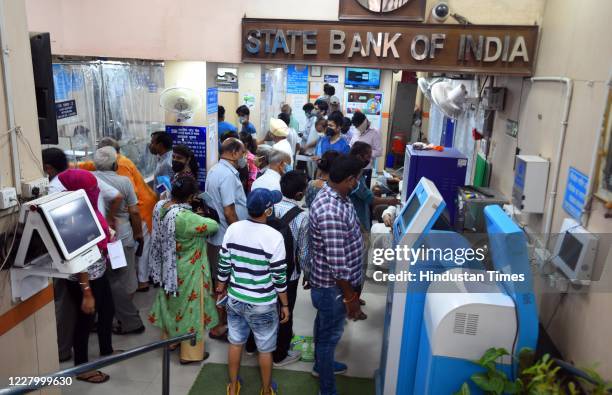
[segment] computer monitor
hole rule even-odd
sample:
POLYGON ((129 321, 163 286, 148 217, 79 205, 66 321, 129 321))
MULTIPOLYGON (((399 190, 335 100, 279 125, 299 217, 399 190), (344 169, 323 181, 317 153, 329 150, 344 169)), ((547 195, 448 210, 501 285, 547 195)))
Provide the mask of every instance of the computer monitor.
POLYGON ((425 232, 431 228, 445 207, 445 201, 433 182, 426 178, 422 177, 410 196, 406 201, 395 221, 393 228, 395 241, 397 244, 407 233, 420 234, 425 232))
POLYGON ((561 233, 557 239, 553 253, 552 262, 571 282, 590 281, 597 248, 598 239, 572 219, 566 219, 561 228, 561 233))
POLYGON ((86 193, 82 190, 78 191, 54 193, 25 203, 21 206, 20 222, 24 224, 23 231, 13 266, 17 268, 27 268, 48 271, 51 277, 56 276, 57 272, 65 274, 72 274, 81 272, 102 257, 96 244, 106 237, 86 193))
POLYGON ((95 245, 105 238, 105 234, 89 201, 84 191, 80 190, 73 193, 67 194, 37 207, 44 218, 47 225, 62 255, 65 260, 71 260, 95 245))
POLYGON ((380 69, 354 68, 346 68, 345 83, 345 87, 351 89, 378 89, 380 86, 380 77, 381 73, 380 69))

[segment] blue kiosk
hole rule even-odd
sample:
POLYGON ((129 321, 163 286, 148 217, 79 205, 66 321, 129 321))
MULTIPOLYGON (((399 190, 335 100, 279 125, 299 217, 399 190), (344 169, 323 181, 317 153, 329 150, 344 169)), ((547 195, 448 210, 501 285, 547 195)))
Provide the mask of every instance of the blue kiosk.
MULTIPOLYGON (((390 283, 388 291, 380 369, 376 373, 377 395, 450 394, 457 392, 464 382, 470 383, 470 376, 482 369, 474 363, 490 347, 504 347, 515 357, 524 346, 535 349, 538 333, 538 321, 525 234, 496 204, 485 208, 491 271, 485 270, 484 263, 475 259, 469 260, 459 266, 453 261, 445 261, 438 256, 412 264, 397 260, 390 270, 395 273, 406 271, 414 274, 418 281, 390 283), (420 276, 421 271, 449 275, 462 273, 482 277, 485 281, 455 281, 433 282, 420 276)), ((444 200, 433 183, 422 177, 399 214, 393 227, 395 244, 399 246, 448 249, 471 248, 470 242, 458 233, 432 229, 445 207, 444 200)), ((499 369, 504 369, 510 377, 514 378, 517 359, 507 358, 500 361, 499 369)), ((477 387, 471 386, 472 393, 480 393, 477 387)))

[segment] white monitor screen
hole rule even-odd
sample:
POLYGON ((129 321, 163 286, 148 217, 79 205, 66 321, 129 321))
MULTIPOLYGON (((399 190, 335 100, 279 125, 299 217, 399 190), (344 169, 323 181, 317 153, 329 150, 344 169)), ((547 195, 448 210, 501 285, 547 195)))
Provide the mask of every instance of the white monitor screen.
POLYGON ((570 232, 565 232, 563 240, 559 252, 559 256, 572 271, 575 271, 583 246, 581 242, 570 232))
POLYGON ((92 212, 87 203, 86 198, 83 197, 78 199, 72 200, 58 207, 52 209, 48 211, 48 219, 53 222, 61 239, 57 241, 63 243, 68 253, 71 254, 102 235, 92 212))

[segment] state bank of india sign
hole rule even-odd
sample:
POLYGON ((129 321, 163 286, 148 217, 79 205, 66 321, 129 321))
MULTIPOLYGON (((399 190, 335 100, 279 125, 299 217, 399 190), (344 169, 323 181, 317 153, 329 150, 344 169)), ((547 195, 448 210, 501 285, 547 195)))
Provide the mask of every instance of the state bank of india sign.
POLYGON ((520 75, 529 76, 533 72, 538 32, 538 26, 472 25, 449 25, 410 23, 371 23, 344 21, 305 21, 254 19, 244 18, 242 24, 242 62, 357 66, 407 70, 520 75))

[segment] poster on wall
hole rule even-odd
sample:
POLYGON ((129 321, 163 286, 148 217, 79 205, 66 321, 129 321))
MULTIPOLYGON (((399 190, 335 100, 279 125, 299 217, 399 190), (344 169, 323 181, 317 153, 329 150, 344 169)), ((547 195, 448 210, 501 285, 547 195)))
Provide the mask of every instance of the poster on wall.
POLYGON ((173 144, 182 144, 188 146, 193 151, 198 163, 199 170, 198 179, 199 185, 201 190, 204 190, 206 175, 206 148, 207 144, 206 137, 206 127, 167 125, 166 128, 166 132, 170 133, 173 139, 173 144))
POLYGON ((308 66, 298 65, 288 65, 287 68, 287 80, 286 87, 287 94, 304 94, 304 95, 308 93, 308 66))
POLYGON ((325 74, 324 77, 324 82, 327 83, 331 83, 335 84, 339 83, 339 76, 337 75, 325 74))
POLYGON ((77 116, 76 102, 73 98, 73 100, 69 100, 55 103, 56 111, 56 116, 57 120, 75 117, 77 116))
POLYGON ((584 206, 589 182, 589 177, 576 169, 570 166, 568 176, 566 189, 563 202, 563 207, 566 212, 576 219, 580 220, 584 206))
POLYGON ((370 122, 371 126, 380 130, 382 129, 382 119, 383 97, 382 92, 347 91, 345 94, 345 103, 346 113, 349 118, 357 111, 364 113, 370 122))
POLYGON ((242 100, 242 104, 247 106, 250 109, 248 110, 252 110, 255 108, 255 104, 256 100, 255 95, 251 93, 247 93, 243 95, 242 100))
POLYGON ((214 163, 218 162, 218 156, 219 152, 218 145, 218 121, 217 117, 213 116, 208 118, 208 128, 207 132, 208 140, 207 146, 210 147, 209 156, 209 163, 214 163))
POLYGON ((218 89, 215 87, 209 87, 211 88, 207 88, 207 97, 206 102, 207 110, 207 114, 213 114, 218 112, 218 89))

